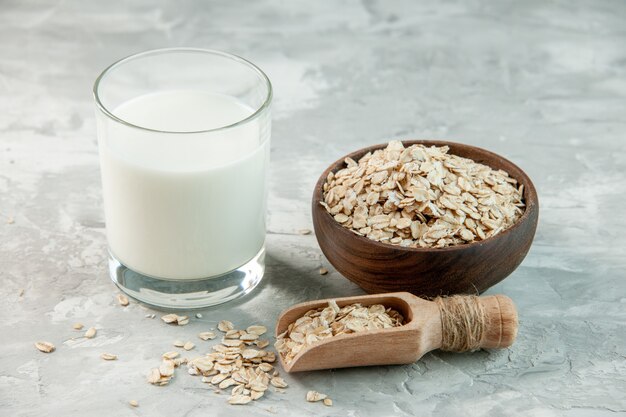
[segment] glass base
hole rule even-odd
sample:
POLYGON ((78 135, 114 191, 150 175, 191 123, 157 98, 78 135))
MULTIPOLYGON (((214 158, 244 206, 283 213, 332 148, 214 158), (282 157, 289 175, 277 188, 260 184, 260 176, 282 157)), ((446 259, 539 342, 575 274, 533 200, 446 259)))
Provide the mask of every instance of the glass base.
POLYGON ((132 270, 124 265, 109 252, 109 271, 111 279, 123 292, 136 299, 149 305, 171 309, 188 309, 201 308, 219 304, 235 299, 251 292, 260 282, 264 274, 265 266, 265 250, 263 246, 255 257, 247 263, 232 271, 222 275, 192 280, 179 280, 163 279, 147 276, 132 270))

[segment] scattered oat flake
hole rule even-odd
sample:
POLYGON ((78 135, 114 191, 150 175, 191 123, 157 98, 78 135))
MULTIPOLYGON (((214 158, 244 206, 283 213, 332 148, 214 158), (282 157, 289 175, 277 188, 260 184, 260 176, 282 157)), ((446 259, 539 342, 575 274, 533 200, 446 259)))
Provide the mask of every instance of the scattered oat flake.
POLYGON ((298 230, 298 232, 300 235, 309 235, 313 232, 309 229, 302 229, 298 230))
POLYGON ((223 332, 227 332, 234 329, 234 326, 232 322, 225 320, 223 320, 218 323, 218 330, 222 331, 223 332))
POLYGON ((280 377, 276 376, 271 379, 270 382, 271 385, 277 388, 285 388, 289 385, 280 377))
POLYGON ((328 274, 329 271, 325 268, 323 267, 319 269, 319 273, 320 275, 324 275, 328 274))
POLYGON ((242 357, 245 359, 250 359, 255 358, 259 356, 260 351, 259 351, 255 349, 244 349, 242 353, 242 357))
POLYGON ((198 337, 203 340, 210 340, 215 338, 217 336, 212 332, 208 331, 206 332, 202 332, 198 334, 198 337))
POLYGON ((261 391, 251 390, 250 395, 251 399, 253 400, 257 400, 263 396, 265 391, 261 391))
POLYGON ((178 315, 171 313, 173 314, 168 314, 161 317, 161 320, 168 324, 174 323, 177 322, 178 318, 178 315))
POLYGON ((249 396, 238 394, 240 395, 234 395, 230 397, 229 396, 228 402, 229 404, 236 405, 241 405, 246 404, 252 401, 252 398, 249 396))
POLYGON ((229 339, 238 339, 242 333, 241 334, 240 330, 230 330, 225 333, 224 338, 229 339))
POLYGON ((257 349, 246 347, 261 342, 261 346, 267 346, 270 342, 258 340, 259 334, 267 333, 267 328, 259 325, 250 326, 245 330, 236 330, 230 321, 223 320, 218 327, 225 334, 220 343, 212 346, 212 352, 189 360, 187 364, 189 374, 200 376, 203 383, 208 383, 216 388, 215 392, 230 389, 229 402, 233 404, 245 404, 263 397, 270 384, 276 387, 286 387, 287 383, 279 377, 276 369, 270 364, 276 360, 276 354, 272 351, 266 351, 261 348, 257 349))
POLYGON ((187 351, 192 350, 195 346, 195 344, 190 341, 189 341, 184 344, 183 349, 187 351))
POLYGON ((167 359, 174 359, 178 357, 179 355, 179 353, 175 351, 169 351, 171 352, 167 352, 162 355, 162 358, 167 359))
POLYGON ((327 395, 320 393, 316 391, 308 391, 306 395, 306 401, 311 402, 315 402, 323 400, 327 398, 327 395))
POLYGON ((255 340, 254 343, 256 346, 262 349, 268 346, 269 345, 269 341, 267 340, 255 340))
POLYGON ((267 373, 273 371, 273 369, 274 369, 272 365, 267 363, 263 363, 259 364, 259 369, 262 371, 267 373))
POLYGON ((176 314, 173 313, 162 316, 161 318, 165 323, 170 324, 185 325, 189 323, 189 319, 188 316, 179 316, 176 314))
POLYGON ((147 379, 149 383, 153 384, 157 384, 161 378, 161 376, 160 372, 158 368, 153 368, 148 375, 147 379))
POLYGON ((40 341, 35 343, 35 347, 40 351, 46 353, 50 353, 54 351, 56 347, 52 343, 44 341, 40 341))
POLYGON ((158 370, 161 376, 172 376, 174 372, 175 367, 175 363, 172 360, 164 359, 161 364, 158 370))
POLYGON ((174 341, 173 345, 176 347, 183 347, 185 344, 185 342, 179 340, 175 340, 177 341, 174 341))
POLYGON ((229 378, 225 379, 217 386, 221 389, 225 389, 235 385, 237 385, 237 381, 236 381, 232 378, 229 378))
POLYGON ((91 327, 85 332, 84 337, 91 339, 92 338, 96 336, 97 331, 95 327, 91 327))
POLYGON ((265 326, 257 325, 252 325, 254 326, 250 326, 246 329, 247 333, 255 334, 259 336, 260 336, 266 333, 267 332, 267 328, 265 326))
POLYGON ((128 306, 129 304, 129 300, 126 296, 122 294, 118 294, 117 296, 117 300, 120 305, 123 306, 128 306))
POLYGON ((244 341, 237 339, 229 339, 223 338, 221 344, 227 347, 241 347, 244 345, 244 341))
POLYGON ((73 329, 78 330, 82 330, 84 326, 82 323, 76 323, 72 325, 73 329))
POLYGON ((196 313, 195 317, 199 319, 200 319, 204 316, 200 313, 196 313))
POLYGON ((117 360, 117 355, 108 353, 102 353, 101 356, 101 358, 107 361, 110 361, 117 360))
POLYGON ((130 400, 129 403, 130 406, 134 407, 138 407, 139 405, 137 401, 135 400, 130 400))
POLYGON ((259 337, 259 335, 252 333, 245 333, 241 335, 239 339, 243 341, 250 342, 251 342, 258 339, 259 337))
POLYGON ((333 403, 332 399, 328 398, 324 398, 326 399, 323 399, 323 404, 326 406, 332 406, 333 404, 333 403))
POLYGON ((213 377, 210 382, 214 385, 217 385, 224 381, 224 380, 228 378, 228 374, 223 374, 221 373, 214 376, 213 377))
POLYGON ((275 362, 276 358, 276 357, 275 353, 270 351, 268 353, 266 350, 266 352, 262 359, 264 362, 271 363, 275 362))

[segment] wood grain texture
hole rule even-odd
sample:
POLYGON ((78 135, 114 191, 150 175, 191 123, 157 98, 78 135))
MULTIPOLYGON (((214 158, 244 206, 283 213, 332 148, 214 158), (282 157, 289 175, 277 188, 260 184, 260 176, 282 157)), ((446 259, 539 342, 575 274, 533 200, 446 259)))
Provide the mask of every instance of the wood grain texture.
MULTIPOLYGON (((525 212, 515 225, 493 237, 474 243, 443 248, 408 248, 377 242, 355 234, 340 225, 319 203, 323 198, 322 188, 330 171, 336 172, 344 166, 344 157, 334 162, 321 175, 315 187, 312 200, 312 214, 316 237, 324 254, 337 271, 369 293, 407 291, 419 296, 430 297, 463 293, 480 293, 504 279, 516 269, 525 257, 533 240, 538 221, 539 205, 535 187, 524 171, 508 160, 492 152, 468 145, 436 140, 403 140, 405 146, 419 144, 450 147, 450 153, 468 158, 496 169, 503 169, 524 185, 525 212)), ((357 160, 368 152, 383 148, 386 143, 361 149, 346 156, 357 160)))
MULTIPOLYGON (((334 299, 340 307, 351 304, 360 303, 365 306, 379 304, 396 309, 405 317, 405 324, 399 327, 340 335, 325 339, 302 349, 289 364, 280 359, 283 367, 287 372, 293 372, 362 366, 404 364, 414 363, 426 353, 442 347, 442 326, 440 310, 436 303, 415 296, 406 292, 347 297, 334 299)), ((479 297, 486 313, 486 327, 481 340, 481 348, 502 348, 510 346, 515 340, 518 323, 516 310, 511 298, 501 295, 479 297)), ((309 310, 328 306, 328 300, 316 300, 295 305, 282 312, 276 325, 276 336, 287 330, 288 326, 309 310)))
POLYGON ((518 326, 518 317, 516 308, 512 301, 509 297, 502 295, 493 295, 495 296, 480 297, 479 299, 485 309, 487 319, 486 330, 483 335, 481 343, 481 347, 488 349, 499 348, 503 348, 512 345, 517 336, 518 326))

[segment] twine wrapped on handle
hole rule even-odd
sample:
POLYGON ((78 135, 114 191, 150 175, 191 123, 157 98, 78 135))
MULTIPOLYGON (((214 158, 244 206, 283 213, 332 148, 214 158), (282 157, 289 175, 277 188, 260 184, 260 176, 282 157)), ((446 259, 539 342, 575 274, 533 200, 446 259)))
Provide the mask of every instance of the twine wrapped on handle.
POLYGON ((446 297, 438 297, 433 300, 438 306, 441 314, 442 330, 442 345, 441 350, 455 352, 473 351, 479 349, 483 338, 483 334, 486 330, 488 318, 484 308, 480 301, 478 296, 457 295, 446 297))

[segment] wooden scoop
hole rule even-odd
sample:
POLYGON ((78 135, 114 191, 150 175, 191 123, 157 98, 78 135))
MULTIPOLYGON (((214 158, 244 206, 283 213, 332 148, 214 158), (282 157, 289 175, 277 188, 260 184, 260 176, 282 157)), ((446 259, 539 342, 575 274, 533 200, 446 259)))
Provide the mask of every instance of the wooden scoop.
MULTIPOLYGON (((441 309, 436 302, 425 300, 406 292, 393 293, 339 298, 335 299, 339 307, 360 302, 364 306, 379 304, 396 309, 405 319, 405 324, 399 327, 337 335, 327 338, 305 347, 296 355, 290 363, 285 363, 281 355, 280 359, 284 369, 289 372, 360 366, 414 363, 426 353, 443 347, 443 329, 441 309)), ((518 323, 516 309, 511 299, 503 295, 492 295, 477 298, 484 310, 484 327, 478 348, 504 348, 510 346, 516 338, 518 323)), ((328 306, 328 300, 317 300, 298 304, 282 312, 276 327, 276 336, 287 330, 288 326, 309 310, 328 306)), ((460 321, 473 318, 466 315, 460 321)), ((463 326, 461 322, 451 326, 463 326)))

